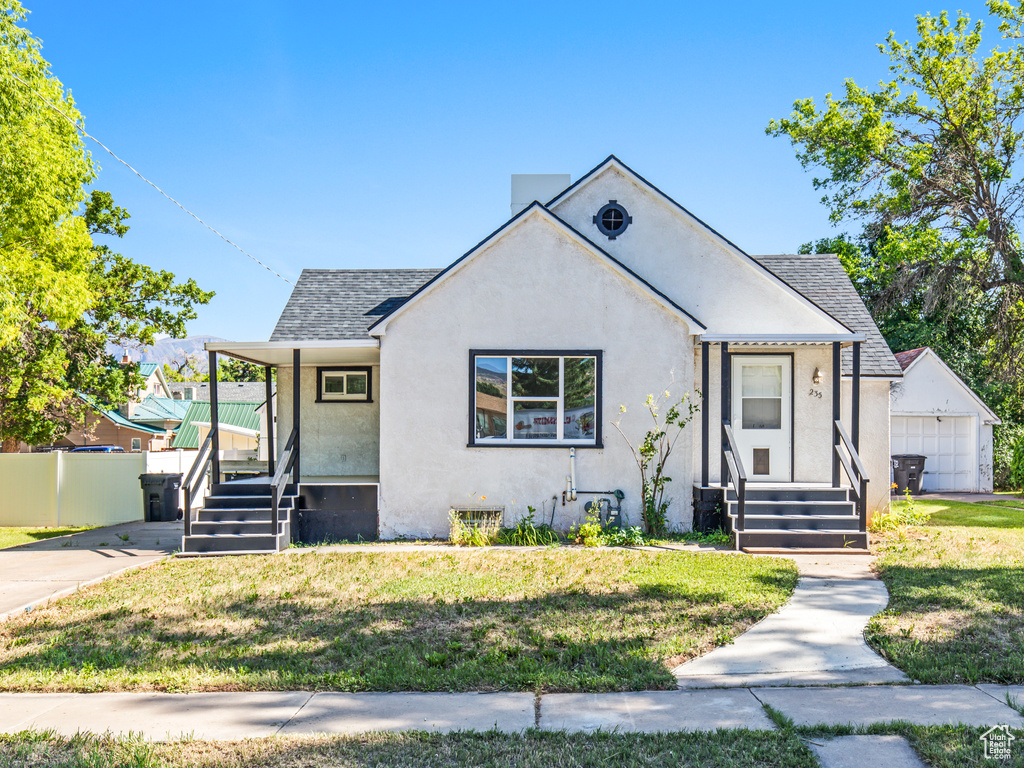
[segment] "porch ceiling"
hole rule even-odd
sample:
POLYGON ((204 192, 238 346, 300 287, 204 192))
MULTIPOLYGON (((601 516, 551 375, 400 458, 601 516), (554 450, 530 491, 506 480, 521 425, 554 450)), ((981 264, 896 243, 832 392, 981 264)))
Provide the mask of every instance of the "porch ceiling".
POLYGON ((303 365, 322 365, 377 364, 380 360, 379 343, 373 339, 363 340, 330 341, 234 342, 208 342, 205 346, 207 351, 225 355, 264 366, 292 367, 293 351, 298 348, 301 353, 301 361, 303 365))
POLYGON ((861 333, 849 333, 846 334, 705 334, 700 340, 704 342, 715 343, 727 342, 731 344, 750 346, 779 346, 820 345, 838 342, 845 346, 849 345, 855 342, 864 342, 866 337, 861 333))

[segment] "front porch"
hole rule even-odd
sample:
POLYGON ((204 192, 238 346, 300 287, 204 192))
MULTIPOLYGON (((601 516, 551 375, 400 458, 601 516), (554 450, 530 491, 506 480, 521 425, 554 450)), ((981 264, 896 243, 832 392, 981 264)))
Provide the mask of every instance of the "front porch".
POLYGON ((360 436, 376 428, 376 415, 364 412, 376 402, 373 371, 380 368, 377 342, 311 342, 209 343, 208 348, 211 382, 210 422, 198 456, 184 484, 185 496, 183 554, 208 554, 278 552, 296 541, 308 543, 347 540, 375 540, 378 534, 379 464, 376 440, 367 441, 360 436), (256 445, 236 446, 232 433, 219 423, 216 371, 220 354, 263 366, 265 371, 266 399, 260 434, 255 437, 256 445), (275 392, 290 395, 290 406, 274 411, 275 392), (361 419, 361 430, 345 430, 339 422, 351 421, 353 413, 361 419), (211 479, 209 493, 201 500, 198 491, 207 472, 211 479), (239 455, 240 450, 259 451, 255 461, 239 455), (320 403, 339 410, 314 412, 320 403), (243 478, 227 480, 225 474, 245 474, 243 478))
POLYGON ((868 549, 868 474, 860 457, 861 421, 861 334, 837 336, 703 336, 700 347, 701 428, 699 481, 694 483, 694 506, 718 503, 737 550, 809 549, 868 549), (843 348, 850 349, 849 402, 843 402, 843 348), (712 348, 717 348, 718 381, 712 382, 712 348))

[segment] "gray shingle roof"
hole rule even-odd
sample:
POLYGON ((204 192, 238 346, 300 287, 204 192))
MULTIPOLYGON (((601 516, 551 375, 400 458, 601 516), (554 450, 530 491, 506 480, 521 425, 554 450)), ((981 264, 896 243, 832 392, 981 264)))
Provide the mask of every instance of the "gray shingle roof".
MULTIPOLYGON (((270 341, 333 340, 360 340, 368 338, 368 327, 396 307, 441 270, 434 269, 350 270, 305 269, 302 273, 271 336, 270 341)), ((862 348, 862 374, 866 376, 901 376, 902 371, 836 256, 826 254, 754 256, 757 261, 854 331, 864 333, 867 339, 862 348)), ((845 349, 843 359, 844 373, 851 373, 851 352, 845 349)), ((240 400, 244 398, 222 395, 226 399, 240 400)))
MULTIPOLYGON (((218 382, 218 402, 240 402, 261 403, 266 399, 265 382, 218 382)), ((210 401, 210 390, 208 382, 169 382, 168 386, 172 394, 180 393, 184 401, 184 391, 186 387, 194 387, 194 395, 192 399, 196 401, 210 401)))
POLYGON ((304 269, 301 274, 271 336, 270 341, 331 340, 351 340, 368 338, 367 329, 382 316, 400 304, 411 294, 440 271, 435 269, 349 270, 304 269))
MULTIPOLYGON (((782 255, 752 256, 756 260, 791 286, 855 332, 863 333, 866 337, 861 354, 861 371, 864 376, 902 377, 902 370, 838 259, 833 253, 812 255, 782 255)), ((843 353, 843 373, 852 373, 852 352, 847 348, 843 353)))

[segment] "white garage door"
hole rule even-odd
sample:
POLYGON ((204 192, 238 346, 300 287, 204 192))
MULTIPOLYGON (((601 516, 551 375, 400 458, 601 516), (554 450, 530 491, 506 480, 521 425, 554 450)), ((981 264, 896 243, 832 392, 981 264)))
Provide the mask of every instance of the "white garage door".
POLYGON ((923 486, 925 491, 961 491, 970 492, 976 489, 976 475, 979 465, 979 458, 976 453, 972 416, 893 416, 891 432, 892 454, 921 454, 927 456, 923 486))

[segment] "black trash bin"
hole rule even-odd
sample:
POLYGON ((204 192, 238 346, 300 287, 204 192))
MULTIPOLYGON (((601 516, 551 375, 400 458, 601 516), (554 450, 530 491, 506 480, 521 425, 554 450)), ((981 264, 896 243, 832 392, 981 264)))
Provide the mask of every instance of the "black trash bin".
POLYGON ((182 474, 156 473, 146 473, 139 476, 143 492, 144 520, 148 522, 171 521, 177 520, 179 515, 179 493, 182 482, 182 474))
POLYGON ((926 456, 917 454, 900 454, 892 456, 894 475, 894 481, 897 486, 897 492, 903 494, 909 488, 911 494, 916 495, 921 494, 926 456))

